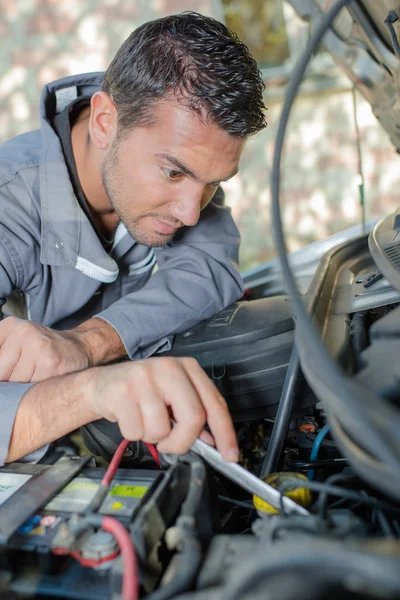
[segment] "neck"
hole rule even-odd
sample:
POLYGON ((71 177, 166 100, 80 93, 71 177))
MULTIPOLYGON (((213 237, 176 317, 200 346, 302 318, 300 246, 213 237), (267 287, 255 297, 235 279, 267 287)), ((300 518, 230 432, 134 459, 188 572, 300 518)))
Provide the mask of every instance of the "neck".
POLYGON ((90 209, 93 218, 96 224, 102 233, 107 236, 114 232, 119 220, 106 194, 101 177, 101 158, 99 154, 90 142, 88 127, 90 112, 90 106, 82 111, 72 129, 71 135, 72 147, 80 184, 90 209))

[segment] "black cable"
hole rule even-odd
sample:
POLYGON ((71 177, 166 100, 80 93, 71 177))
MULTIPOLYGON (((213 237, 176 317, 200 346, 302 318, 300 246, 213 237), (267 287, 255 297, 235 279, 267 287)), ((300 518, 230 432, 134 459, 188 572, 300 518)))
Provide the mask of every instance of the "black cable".
POLYGON ((179 554, 174 556, 168 568, 169 573, 173 572, 173 577, 165 584, 158 587, 155 591, 144 597, 149 600, 171 600, 190 589, 195 578, 202 559, 202 551, 200 543, 198 539, 191 536, 187 536, 182 539, 179 554))
POLYGON ((299 359, 296 345, 294 345, 292 351, 276 416, 271 436, 261 470, 260 477, 264 477, 269 474, 276 471, 284 443, 286 438, 292 411, 294 395, 299 371, 299 359))
MULTIPOLYGON (((335 441, 330 439, 328 439, 325 437, 322 442, 320 446, 332 449, 336 449, 337 445, 335 441)), ((304 434, 305 438, 309 440, 314 442, 318 435, 311 432, 307 432, 304 434)))
MULTIPOLYGON (((314 31, 309 45, 293 71, 287 91, 275 143, 274 161, 272 175, 272 206, 273 222, 277 251, 280 259, 284 281, 291 298, 296 317, 296 334, 303 344, 300 348, 308 360, 312 359, 312 374, 319 382, 319 392, 324 391, 328 412, 333 411, 332 417, 340 415, 341 421, 346 423, 346 430, 351 429, 353 437, 365 441, 351 455, 351 460, 375 485, 393 495, 400 496, 400 486, 395 483, 400 481, 399 444, 399 417, 393 408, 381 398, 376 397, 374 393, 357 382, 345 377, 330 357, 308 314, 304 301, 300 296, 287 259, 279 202, 280 190, 280 164, 286 128, 293 103, 307 66, 314 51, 342 8, 353 0, 339 0, 326 14, 314 31), (370 458, 360 447, 367 446, 371 454, 377 457, 384 467, 375 461, 367 471, 364 463, 372 464, 370 458), (392 472, 385 472, 386 465, 391 466, 392 472), (363 462, 357 457, 362 454, 363 462)), ((303 369, 308 365, 302 360, 303 369)))
POLYGON ((309 489, 316 492, 324 492, 327 494, 356 501, 366 505, 382 509, 396 514, 400 514, 400 508, 392 506, 391 504, 376 499, 370 496, 365 496, 358 492, 332 485, 320 482, 301 480, 301 482, 297 479, 288 479, 279 487, 279 491, 283 494, 285 490, 301 487, 309 489))
POLYGON ((332 458, 334 459, 314 460, 298 460, 286 459, 286 463, 285 463, 289 470, 298 470, 319 469, 342 468, 348 465, 349 463, 348 459, 344 458, 332 458))
POLYGON ((203 551, 197 535, 196 519, 204 489, 204 485, 206 477, 206 470, 203 461, 197 456, 189 453, 184 460, 190 464, 190 472, 189 489, 176 521, 175 527, 179 536, 176 547, 177 552, 173 557, 164 576, 167 582, 159 586, 156 590, 146 597, 150 600, 169 600, 190 589, 196 576, 203 557, 203 551))
POLYGON ((266 598, 276 596, 276 577, 283 581, 290 576, 292 581, 292 594, 284 597, 296 599, 303 580, 313 580, 315 588, 318 584, 321 592, 317 597, 323 597, 328 586, 342 585, 347 590, 349 582, 359 582, 361 594, 364 590, 377 589, 384 597, 397 598, 400 591, 400 574, 397 557, 378 554, 344 548, 342 544, 323 544, 313 539, 313 544, 307 545, 307 552, 304 551, 304 546, 293 547, 293 543, 274 546, 274 552, 268 555, 268 560, 263 556, 251 558, 253 561, 242 564, 218 597, 222 600, 241 600, 245 598, 266 598), (300 579, 295 578, 296 573, 300 579))
POLYGON ((392 523, 392 525, 397 536, 400 537, 400 525, 398 520, 393 520, 392 523))
POLYGON ((190 468, 191 470, 188 493, 181 508, 180 515, 190 516, 194 517, 198 510, 204 490, 204 484, 207 476, 204 462, 196 456, 189 455, 184 459, 190 462, 190 468))
POLYGON ((253 503, 249 501, 250 502, 242 501, 238 500, 227 497, 226 496, 218 495, 218 499, 223 502, 232 504, 232 505, 243 508, 250 509, 250 510, 255 508, 254 507, 253 503))
POLYGON ((384 536, 391 538, 392 538, 396 537, 391 527, 388 519, 384 512, 381 510, 377 510, 377 518, 382 532, 384 536))
MULTIPOLYGON (((325 488, 320 494, 317 504, 317 508, 321 518, 324 519, 326 516, 326 505, 329 494, 325 488)), ((324 484, 331 485, 340 481, 348 481, 354 478, 342 473, 338 473, 340 474, 335 474, 329 477, 325 480, 324 484)))

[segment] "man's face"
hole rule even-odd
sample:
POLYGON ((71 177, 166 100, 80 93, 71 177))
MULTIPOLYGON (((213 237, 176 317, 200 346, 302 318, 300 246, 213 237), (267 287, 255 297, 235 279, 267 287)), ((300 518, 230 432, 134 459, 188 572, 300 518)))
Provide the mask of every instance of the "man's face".
POLYGON ((150 246, 161 246, 169 242, 180 227, 196 225, 201 212, 211 200, 220 182, 229 179, 237 172, 239 160, 244 144, 243 139, 229 135, 216 125, 202 122, 196 113, 172 101, 156 103, 153 114, 156 121, 151 126, 135 127, 109 148, 101 169, 102 180, 110 203, 133 237, 140 243, 150 246))

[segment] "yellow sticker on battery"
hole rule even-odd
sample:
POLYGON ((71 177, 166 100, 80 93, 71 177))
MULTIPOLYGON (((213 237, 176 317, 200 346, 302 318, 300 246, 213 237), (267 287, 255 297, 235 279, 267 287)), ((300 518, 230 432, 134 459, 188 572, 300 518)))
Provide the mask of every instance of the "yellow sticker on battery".
POLYGON ((99 482, 89 481, 83 478, 81 479, 78 478, 68 484, 63 490, 70 491, 89 491, 96 490, 99 486, 99 482))
POLYGON ((150 486, 121 485, 123 484, 113 487, 108 495, 114 496, 125 497, 142 498, 150 486))
POLYGON ((116 501, 118 502, 116 502, 112 503, 110 508, 114 510, 120 510, 126 507, 125 503, 116 501))

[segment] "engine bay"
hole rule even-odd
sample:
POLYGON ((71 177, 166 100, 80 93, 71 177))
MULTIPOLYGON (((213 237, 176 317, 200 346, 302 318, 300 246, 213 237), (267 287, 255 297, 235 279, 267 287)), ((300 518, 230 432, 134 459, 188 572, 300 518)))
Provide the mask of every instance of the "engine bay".
POLYGON ((234 422, 240 449, 240 465, 250 474, 266 483, 279 500, 269 502, 220 472, 193 451, 181 456, 161 455, 149 444, 125 442, 115 424, 100 420, 81 429, 85 450, 73 439, 61 439, 37 465, 13 463, 0 472, 0 488, 4 493, 0 511, 0 598, 110 599, 189 600, 329 600, 394 599, 400 597, 400 416, 399 412, 400 382, 398 360, 400 345, 400 219, 397 213, 381 220, 370 233, 347 239, 324 254, 309 285, 300 294, 286 257, 279 212, 279 162, 290 109, 310 57, 346 0, 337 0, 313 33, 307 52, 290 82, 275 152, 273 179, 274 226, 287 294, 268 294, 263 284, 249 285, 243 300, 176 337, 170 356, 194 356, 227 400, 234 422), (287 499, 299 509, 289 511, 287 499))
MULTIPOLYGON (((222 475, 193 453, 178 457, 160 455, 160 470, 146 447, 135 442, 127 446, 108 492, 90 518, 90 508, 106 469, 95 465, 93 456, 82 457, 72 443, 66 441, 39 465, 9 464, 0 475, 0 484, 16 491, 0 508, 1 535, 3 546, 1 569, 3 587, 18 597, 53 598, 125 598, 122 583, 126 566, 111 535, 101 531, 99 517, 112 516, 127 527, 137 556, 139 597, 152 599, 175 598, 186 600, 249 598, 372 598, 399 598, 400 588, 398 560, 400 529, 400 507, 395 496, 364 479, 334 437, 325 405, 312 389, 304 375, 296 349, 292 309, 287 297, 256 298, 256 287, 242 300, 208 321, 178 336, 172 351, 173 355, 194 355, 231 404, 240 450, 240 465, 304 508, 306 514, 297 514, 275 508, 222 475), (29 478, 18 488, 17 479, 29 478)), ((382 357, 380 346, 397 329, 390 322, 397 319, 399 302, 384 303, 397 292, 377 275, 368 247, 368 235, 335 247, 322 261, 305 298, 317 317, 330 352, 347 370, 349 376, 365 381, 396 404, 398 393, 395 361, 390 360, 391 344, 377 365, 374 356, 382 357), (320 278, 326 264, 330 273, 320 278), (322 281, 324 293, 318 291, 322 281)), ((103 421, 84 427, 83 438, 91 453, 111 461, 123 438, 114 424, 103 421)))

